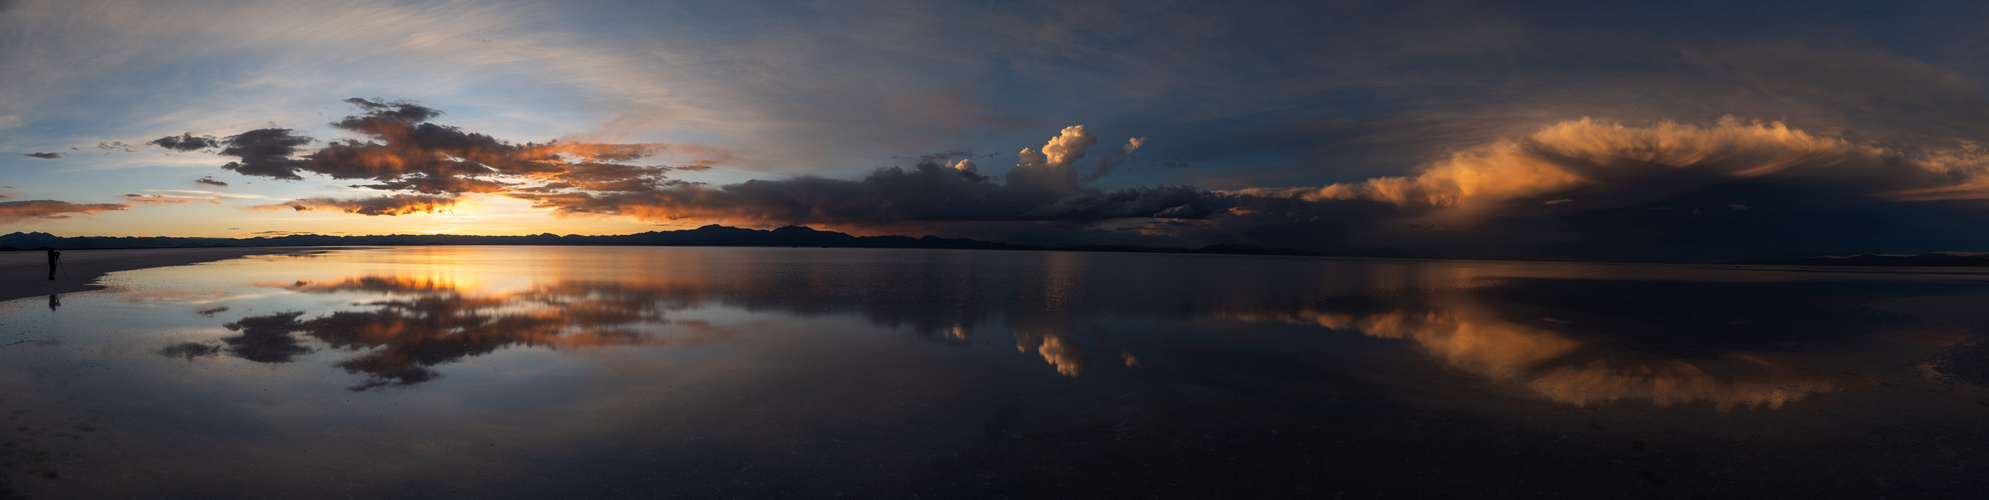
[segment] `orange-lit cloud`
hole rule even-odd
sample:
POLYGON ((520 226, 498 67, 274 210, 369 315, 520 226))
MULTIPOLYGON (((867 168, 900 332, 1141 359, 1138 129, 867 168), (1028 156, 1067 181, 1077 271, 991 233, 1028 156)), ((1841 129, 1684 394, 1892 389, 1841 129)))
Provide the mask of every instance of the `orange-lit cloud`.
MULTIPOLYGON (((1429 165, 1415 176, 1378 178, 1315 188, 1254 188, 1234 191, 1239 194, 1315 201, 1352 200, 1376 201, 1435 212, 1437 218, 1453 223, 1468 223, 1488 217, 1517 203, 1559 204, 1566 194, 1577 190, 1638 191, 1647 183, 1677 173, 1710 174, 1710 178, 1751 178, 1777 174, 1820 179, 1864 177, 1901 180, 1913 174, 1886 163, 1895 154, 1877 147, 1855 144, 1840 138, 1815 135, 1778 123, 1746 122, 1730 117, 1705 127, 1667 121, 1641 128, 1585 118, 1557 123, 1529 135, 1466 149, 1429 165)), ((1651 193, 1638 192, 1639 200, 1651 193)))
POLYGON ((1666 121, 1641 127, 1585 118, 1556 123, 1528 135, 1467 148, 1422 168, 1418 174, 1307 188, 1249 188, 1226 192, 1233 195, 1322 203, 1364 201, 1391 204, 1437 228, 1466 229, 1487 219, 1501 217, 1523 205, 1553 206, 1579 211, 1624 206, 1719 182, 1746 179, 1773 179, 1788 184, 1833 183, 1860 186, 1865 196, 1894 201, 1989 200, 1989 158, 1978 144, 1965 141, 1953 149, 1893 148, 1851 142, 1839 137, 1814 134, 1775 122, 1743 121, 1729 116, 1708 127, 1666 121))
POLYGON ((1959 147, 1951 150, 1925 152, 1911 159, 1913 164, 1943 179, 1951 179, 1955 182, 1932 186, 1900 190, 1884 193, 1891 198, 1908 201, 1979 200, 1989 199, 1989 153, 1979 142, 1963 141, 1959 147))
POLYGON ((1075 188, 1076 162, 1084 157, 1086 149, 1098 142, 1082 125, 1073 125, 1063 129, 1058 136, 1050 139, 1040 151, 1025 147, 1018 155, 1018 164, 1010 172, 1007 179, 1010 185, 1018 185, 1055 191, 1067 191, 1075 188))
POLYGON ((66 219, 74 216, 69 214, 92 214, 104 211, 124 211, 130 209, 131 205, 122 203, 80 204, 54 200, 27 200, 19 201, 0 202, 0 224, 14 224, 34 221, 40 219, 66 219))

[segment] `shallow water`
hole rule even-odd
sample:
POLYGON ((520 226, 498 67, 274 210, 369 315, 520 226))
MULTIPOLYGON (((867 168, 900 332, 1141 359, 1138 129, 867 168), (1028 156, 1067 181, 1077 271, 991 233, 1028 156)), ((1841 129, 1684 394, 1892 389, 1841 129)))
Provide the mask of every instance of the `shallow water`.
POLYGON ((259 257, 111 274, 109 290, 0 305, 0 498, 497 498, 746 497, 1114 497, 1627 496, 1652 498, 1978 496, 1989 486, 1989 395, 1981 337, 1989 325, 1989 273, 1967 270, 1758 268, 1035 252, 759 248, 405 247, 259 257))

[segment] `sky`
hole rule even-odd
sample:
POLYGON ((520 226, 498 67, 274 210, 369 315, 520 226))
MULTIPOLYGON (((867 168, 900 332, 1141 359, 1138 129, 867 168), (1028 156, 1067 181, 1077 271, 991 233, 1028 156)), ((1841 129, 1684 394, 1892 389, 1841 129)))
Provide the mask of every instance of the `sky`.
POLYGON ((1282 2, 782 2, 210 1, 140 2, 0 0, 0 187, 0 229, 72 236, 250 236, 284 234, 622 234, 716 224, 760 228, 801 225, 862 235, 933 235, 1030 244, 1253 245, 1359 256, 1666 261, 1809 255, 1989 250, 1989 95, 1989 5, 1981 2, 1282 2))

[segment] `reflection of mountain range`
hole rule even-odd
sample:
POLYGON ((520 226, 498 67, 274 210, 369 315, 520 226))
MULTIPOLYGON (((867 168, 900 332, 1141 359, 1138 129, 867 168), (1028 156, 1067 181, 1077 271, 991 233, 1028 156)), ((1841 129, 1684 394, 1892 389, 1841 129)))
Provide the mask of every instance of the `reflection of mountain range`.
POLYGON ((335 236, 307 234, 246 238, 123 237, 60 237, 41 232, 0 234, 0 251, 43 248, 80 249, 214 247, 471 245, 685 246, 888 248, 1097 251, 1224 254, 1291 255, 1320 255, 1300 250, 1262 248, 1245 245, 1213 245, 1196 249, 1146 247, 1122 245, 1058 247, 1001 243, 966 239, 896 236, 858 236, 797 226, 763 230, 708 225, 697 229, 597 236, 540 234, 519 236, 432 235, 393 235, 335 236))

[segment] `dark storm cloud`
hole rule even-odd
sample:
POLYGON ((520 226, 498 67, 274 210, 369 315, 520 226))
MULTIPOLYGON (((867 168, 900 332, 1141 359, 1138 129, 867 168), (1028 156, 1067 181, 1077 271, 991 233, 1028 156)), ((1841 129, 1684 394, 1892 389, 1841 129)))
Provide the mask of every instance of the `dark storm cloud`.
POLYGON ((101 204, 80 204, 54 200, 0 201, 0 224, 12 224, 33 221, 37 219, 67 219, 74 216, 68 214, 92 214, 104 211, 124 211, 130 209, 132 205, 119 203, 101 204))
POLYGON ((186 152, 204 150, 219 147, 220 143, 214 136, 195 136, 189 132, 178 136, 166 136, 146 143, 158 146, 171 150, 186 152))

